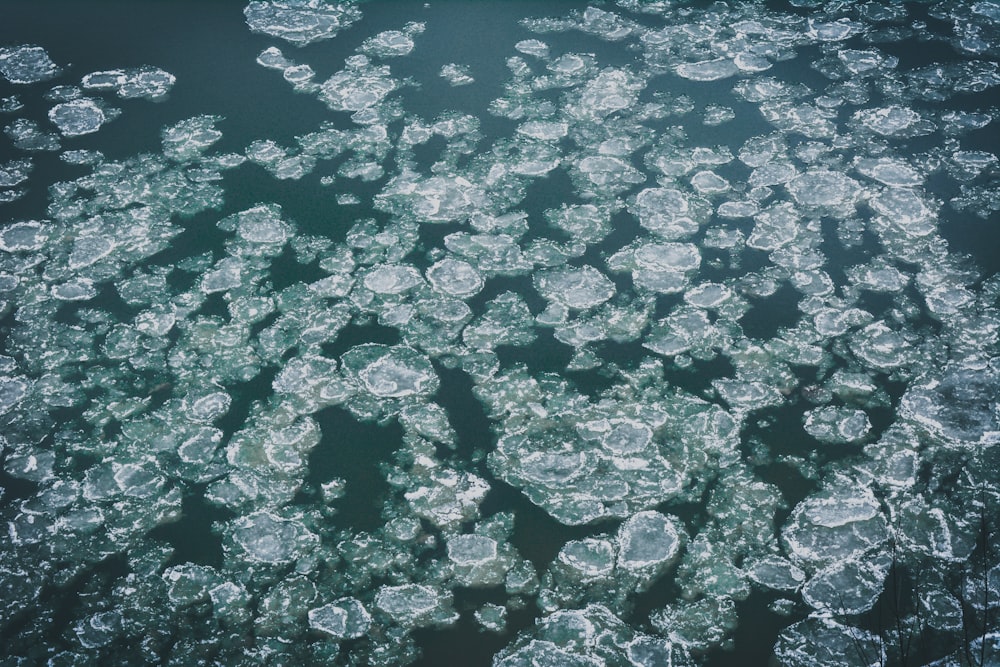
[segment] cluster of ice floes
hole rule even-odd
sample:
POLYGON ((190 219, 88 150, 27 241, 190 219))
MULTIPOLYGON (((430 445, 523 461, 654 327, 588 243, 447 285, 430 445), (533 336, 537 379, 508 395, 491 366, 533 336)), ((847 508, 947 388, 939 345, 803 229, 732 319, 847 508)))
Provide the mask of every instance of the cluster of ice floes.
MULTIPOLYGON (((900 664, 918 643, 922 662, 956 666, 975 653, 995 661, 998 505, 1000 281, 976 263, 993 261, 987 247, 962 256, 947 242, 966 212, 995 216, 998 160, 980 140, 997 112, 975 97, 999 84, 1000 6, 992 2, 878 3, 714 3, 703 7, 623 0, 553 18, 526 18, 504 58, 511 76, 480 117, 451 110, 423 119, 404 104, 440 75, 452 85, 483 86, 475 66, 435 62, 419 82, 393 72, 435 29, 429 22, 382 26, 341 63, 300 64, 269 44, 256 61, 330 109, 330 121, 290 142, 251 137, 241 153, 214 152, 227 122, 211 114, 178 120, 162 130, 162 152, 117 161, 71 147, 75 137, 98 131, 118 113, 96 94, 159 100, 176 81, 154 67, 98 71, 46 93, 47 118, 31 118, 15 96, 1 101, 12 155, 0 164, 0 202, 48 186, 48 208, 0 227, 0 435, 8 538, 0 554, 1 626, 12 664, 194 663, 402 665, 415 661, 431 630, 468 623, 507 640, 494 665, 687 665, 730 647, 747 614, 773 614, 775 660, 784 665, 900 664), (257 168, 304 191, 314 171, 328 203, 322 222, 297 220, 280 205, 224 191, 226 171, 257 168), (87 172, 72 180, 34 185, 36 151, 60 151, 62 160, 87 172), (919 38, 954 47, 950 62, 912 68, 896 46, 919 38), (518 533, 520 517, 498 501, 512 493, 538 507, 540 534, 518 533), (579 32, 605 41, 600 54, 560 50, 545 35, 579 32), (355 422, 371 423, 378 436, 359 437, 355 422), (185 549, 188 528, 207 553, 185 549)), ((364 4, 276 0, 246 5, 250 30, 302 46, 356 29, 364 4)), ((13 85, 31 86, 63 74, 40 46, 0 48, 0 74, 13 85)))

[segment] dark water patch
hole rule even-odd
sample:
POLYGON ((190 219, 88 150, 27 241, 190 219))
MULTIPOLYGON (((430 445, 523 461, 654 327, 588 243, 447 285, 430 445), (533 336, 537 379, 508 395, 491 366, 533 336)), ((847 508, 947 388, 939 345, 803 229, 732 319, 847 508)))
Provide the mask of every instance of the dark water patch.
POLYGON ((790 625, 805 618, 805 612, 798 610, 790 616, 777 614, 768 607, 782 596, 768 591, 754 590, 747 600, 737 602, 736 606, 739 623, 733 635, 733 650, 715 649, 705 656, 704 667, 745 667, 749 665, 766 665, 773 664, 773 648, 781 632, 790 625))
POLYGON ((775 337, 782 329, 795 327, 802 315, 798 308, 798 303, 802 295, 790 285, 784 282, 776 292, 765 298, 753 299, 753 307, 739 320, 746 337, 766 340, 775 337))
POLYGON ((447 410, 449 422, 455 431, 456 437, 455 457, 467 463, 472 462, 480 455, 493 449, 494 441, 491 424, 482 404, 476 397, 474 383, 467 373, 459 369, 451 369, 436 364, 435 369, 440 380, 440 388, 435 397, 435 401, 447 410))
MULTIPOLYGON (((471 611, 465 611, 454 625, 444 629, 427 629, 415 631, 413 635, 422 653, 421 658, 412 663, 413 667, 439 667, 450 666, 473 667, 489 667, 493 664, 493 656, 509 643, 516 633, 531 626, 537 617, 537 611, 531 608, 508 611, 505 631, 501 633, 486 632, 475 621, 471 611)), ((461 596, 461 591, 456 591, 456 602, 461 596)))
POLYGON ((516 346, 502 345, 497 347, 495 351, 502 368, 507 369, 518 364, 524 364, 532 374, 551 372, 560 373, 565 370, 573 355, 573 348, 557 340, 552 329, 536 329, 537 336, 534 342, 529 346, 516 346))
POLYGON ((215 421, 215 425, 224 433, 223 443, 227 442, 232 435, 242 428, 246 422, 255 403, 266 400, 273 394, 272 384, 279 370, 275 367, 264 367, 253 379, 226 388, 232 400, 227 413, 215 421))
POLYGON ((391 489, 381 471, 382 465, 390 462, 393 452, 402 444, 403 428, 396 422, 383 426, 374 423, 360 422, 343 407, 330 407, 313 414, 322 432, 321 439, 309 456, 306 482, 315 488, 336 478, 347 479, 345 496, 336 502, 337 513, 332 520, 338 527, 358 531, 374 532, 383 525, 382 507, 391 489))
POLYGON ((223 523, 236 517, 234 511, 211 504, 205 500, 203 484, 184 493, 182 504, 182 517, 176 522, 160 525, 151 530, 148 534, 150 538, 167 542, 173 549, 173 553, 166 566, 190 563, 218 568, 222 568, 224 563, 222 540, 212 527, 216 522, 223 523))
POLYGON ((338 359, 347 351, 358 345, 369 343, 373 343, 385 345, 397 345, 400 341, 400 335, 397 329, 369 322, 355 322, 349 324, 340 331, 336 339, 332 342, 324 343, 320 346, 324 356, 338 359))

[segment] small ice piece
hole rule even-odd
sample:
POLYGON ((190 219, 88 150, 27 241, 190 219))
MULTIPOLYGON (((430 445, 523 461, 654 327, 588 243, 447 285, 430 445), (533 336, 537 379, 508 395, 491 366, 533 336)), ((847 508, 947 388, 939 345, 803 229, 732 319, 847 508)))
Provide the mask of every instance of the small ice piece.
POLYGON ((298 520, 282 518, 267 511, 261 511, 235 519, 232 525, 232 538, 251 562, 279 565, 289 563, 303 557, 319 543, 319 538, 298 520))
POLYGON ((147 66, 137 68, 112 70, 95 72, 85 75, 82 79, 81 85, 84 89, 95 90, 114 90, 118 96, 124 99, 138 99, 159 100, 167 95, 176 81, 175 76, 159 68, 147 66))
POLYGON ((677 66, 674 70, 678 76, 690 80, 704 82, 714 81, 730 77, 740 72, 740 68, 730 58, 720 58, 692 63, 685 63, 677 66))
POLYGON ((222 133, 215 128, 214 124, 222 120, 221 116, 203 115, 181 121, 164 129, 161 135, 164 153, 167 157, 180 162, 188 161, 200 157, 204 150, 216 142, 222 137, 222 133))
POLYGON ((805 207, 816 208, 841 208, 853 206, 860 194, 861 188, 858 182, 839 172, 822 169, 808 171, 797 176, 787 183, 787 187, 794 200, 799 204, 805 207))
POLYGON ((590 265, 579 267, 560 267, 535 274, 534 281, 536 289, 548 300, 575 309, 585 310, 597 306, 611 298, 615 293, 615 286, 605 275, 590 265))
POLYGON ((220 228, 230 230, 235 228, 238 236, 248 243, 281 247, 288 240, 292 232, 290 225, 281 219, 281 206, 274 204, 260 204, 251 208, 224 219, 217 224, 220 228))
POLYGON ((378 266, 366 274, 362 282, 366 288, 377 294, 386 295, 397 295, 402 294, 424 284, 423 278, 416 269, 408 265, 387 264, 378 266))
POLYGON ((619 546, 617 565, 623 570, 635 573, 642 573, 647 577, 655 576, 672 563, 680 549, 680 535, 676 523, 670 518, 656 511, 649 510, 636 513, 622 524, 617 535, 619 546))
POLYGON ((107 645, 116 639, 122 631, 122 615, 117 611, 112 610, 95 614, 77 623, 74 628, 78 640, 85 649, 96 649, 107 645))
POLYGON ((396 30, 387 30, 365 40, 359 50, 363 53, 382 58, 404 56, 412 52, 415 45, 411 36, 405 32, 396 30))
POLYGON ((517 132, 533 139, 544 141, 556 141, 566 136, 569 131, 569 124, 562 121, 549 121, 533 120, 524 123, 518 127, 517 132))
POLYGON ((449 538, 447 544, 447 554, 452 565, 456 583, 466 587, 483 587, 502 585, 513 562, 509 555, 499 554, 497 541, 491 537, 475 534, 464 534, 449 538))
POLYGON ((900 415, 913 422, 943 442, 953 446, 967 447, 977 443, 994 442, 1000 439, 1000 372, 991 367, 981 368, 974 366, 949 368, 941 377, 930 376, 914 383, 901 400, 900 415))
POLYGON ((317 608, 308 611, 308 620, 310 628, 329 635, 338 640, 356 639, 366 635, 371 625, 371 616, 360 601, 352 597, 346 597, 317 608))
POLYGON ((586 538, 581 540, 573 540, 566 543, 558 553, 552 567, 552 572, 557 582, 566 582, 576 586, 595 582, 612 577, 614 572, 616 555, 616 546, 610 539, 586 538))
POLYGON ((420 627, 450 622, 458 616, 451 608, 452 601, 450 593, 440 593, 430 586, 418 584, 403 584, 394 586, 384 585, 377 592, 374 603, 376 608, 385 614, 393 621, 405 627, 420 627))
POLYGON ((794 508, 781 533, 789 558, 802 568, 822 567, 842 560, 859 557, 884 543, 888 536, 887 525, 878 501, 870 489, 844 477, 838 477, 830 487, 805 499, 794 508))
POLYGON ((877 562, 865 562, 850 559, 834 563, 816 573, 802 588, 802 599, 815 609, 838 615, 854 615, 861 614, 871 609, 883 591, 887 568, 882 566, 877 562))
POLYGON ((231 396, 223 391, 215 391, 190 400, 186 398, 184 402, 188 417, 194 421, 209 423, 226 414, 232 402, 231 396))
POLYGON ((783 630, 774 647, 774 653, 779 663, 785 667, 842 667, 848 659, 855 667, 878 667, 887 663, 887 642, 882 638, 853 625, 844 625, 828 615, 813 615, 783 630))
POLYGON ((454 87, 468 85, 474 83, 475 79, 471 76, 469 67, 461 64, 450 63, 442 66, 439 76, 449 82, 450 85, 454 87))
MULTIPOLYGON (((398 81, 391 77, 389 66, 374 66, 368 63, 362 65, 356 64, 336 73, 320 86, 320 99, 324 101, 330 109, 337 111, 361 111, 375 106, 398 87, 398 81)), ((356 56, 365 60, 364 56, 356 56)))
POLYGON ((473 266, 467 262, 448 257, 437 262, 427 269, 427 279, 435 290, 462 299, 470 297, 480 292, 484 285, 483 279, 473 266))
POLYGON ((93 265, 111 254, 115 248, 114 240, 98 232, 82 233, 75 239, 67 263, 70 269, 76 270, 93 265))
POLYGON ((429 359, 410 347, 401 345, 391 346, 376 344, 362 344, 351 349, 343 355, 342 360, 345 369, 357 378, 363 388, 373 395, 380 398, 398 398, 415 395, 431 395, 437 390, 439 382, 437 375, 429 359))
POLYGON ((764 587, 779 591, 796 591, 806 579, 806 574, 799 568, 787 560, 778 556, 767 556, 755 562, 747 568, 747 572, 751 580, 764 587))
POLYGON ((11 83, 20 84, 29 84, 53 78, 60 73, 60 68, 52 62, 45 50, 41 47, 33 45, 22 45, 20 46, 0 48, 0 74, 11 83))
POLYGON ((923 119, 920 113, 912 109, 896 105, 862 110, 857 112, 852 116, 853 121, 882 136, 895 137, 907 137, 918 136, 931 133, 935 128, 933 124, 923 119))
POLYGON ((14 377, 0 376, 0 415, 3 415, 19 404, 27 394, 30 385, 23 379, 14 377))
POLYGON ((848 444, 860 442, 867 436, 871 428, 871 424, 866 413, 862 410, 844 407, 824 406, 807 411, 804 416, 804 427, 806 432, 815 439, 826 444, 848 444))
POLYGON ((870 367, 876 370, 886 371, 898 368, 907 364, 912 360, 913 346, 899 333, 890 328, 884 321, 876 321, 852 336, 851 349, 857 357, 870 367))
POLYGON ((64 301, 84 301, 89 300, 97 296, 97 289, 91 279, 82 277, 52 286, 50 292, 54 298, 64 301))
POLYGON ((649 188, 637 193, 634 205, 629 210, 638 217, 640 225, 667 240, 677 240, 697 232, 703 212, 693 205, 690 197, 679 189, 671 188, 649 188))
POLYGON ((706 106, 704 110, 703 121, 704 125, 712 127, 717 126, 730 121, 736 117, 735 111, 730 107, 712 104, 706 106))
POLYGON ((730 288, 723 284, 707 282, 698 285, 688 290, 684 293, 684 297, 685 302, 698 308, 709 309, 715 309, 721 306, 732 298, 734 294, 730 288))
POLYGON ((862 30, 862 26, 846 18, 837 19, 836 21, 823 21, 809 17, 808 22, 808 36, 819 41, 828 42, 845 41, 862 30))
POLYGON ((7 188, 16 186, 26 181, 28 178, 33 166, 33 161, 29 158, 24 158, 9 161, 5 163, 0 163, 0 188, 7 188))
POLYGON ((253 32, 265 34, 288 41, 298 46, 303 46, 316 41, 330 39, 360 19, 362 14, 359 8, 353 3, 329 3, 322 0, 256 0, 249 3, 244 9, 245 21, 253 32))
POLYGON ((39 124, 35 121, 23 118, 18 118, 4 128, 5 134, 10 137, 16 147, 28 151, 57 151, 60 147, 58 134, 41 130, 39 124))
POLYGON ((526 55, 530 55, 539 58, 547 58, 549 54, 549 49, 548 45, 541 41, 536 39, 530 39, 517 42, 514 48, 518 51, 526 55))
POLYGON ((701 194, 719 194, 730 189, 731 186, 728 180, 709 170, 703 170, 695 173, 692 177, 690 182, 693 188, 701 194))
POLYGON ((91 98, 79 98, 55 105, 48 113, 48 118, 59 130, 63 136, 72 137, 96 132, 108 119, 103 109, 91 98))
POLYGON ((920 186, 924 180, 924 176, 906 162, 897 158, 882 157, 877 159, 873 158, 860 159, 855 166, 858 172, 883 184, 893 188, 904 188, 920 186))
POLYGON ((24 221, 5 226, 0 232, 0 250, 13 253, 26 252, 34 252, 40 250, 48 239, 48 235, 42 222, 36 221, 24 221))

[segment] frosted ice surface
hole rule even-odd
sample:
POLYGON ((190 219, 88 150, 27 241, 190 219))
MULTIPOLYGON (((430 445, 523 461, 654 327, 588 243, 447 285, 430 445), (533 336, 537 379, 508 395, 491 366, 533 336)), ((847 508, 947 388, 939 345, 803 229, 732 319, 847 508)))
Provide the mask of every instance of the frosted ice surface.
POLYGON ((619 551, 617 563, 620 568, 630 571, 654 570, 659 571, 668 565, 677 556, 680 546, 680 539, 678 529, 673 520, 655 511, 645 511, 634 514, 621 525, 618 532, 619 551))
POLYGON ((81 80, 82 88, 90 90, 113 90, 120 98, 131 99, 139 98, 153 100, 158 100, 166 96, 176 82, 175 76, 159 68, 147 66, 136 68, 110 70, 94 72, 86 75, 81 80))
POLYGON ((884 107, 860 110, 853 115, 853 120, 868 129, 880 135, 893 137, 897 136, 901 137, 921 135, 930 133, 934 129, 933 125, 923 120, 922 116, 916 110, 896 105, 884 107))
POLYGON ((46 52, 42 47, 31 45, 22 45, 20 46, 0 48, 0 74, 10 82, 17 84, 29 84, 53 78, 60 73, 60 68, 51 60, 46 52))
POLYGON ((464 261, 451 258, 444 258, 427 269, 427 279, 435 289, 443 293, 460 298, 466 298, 476 294, 485 286, 482 278, 472 265, 464 261))
POLYGON ((685 63, 677 66, 674 71, 683 78, 703 82, 714 81, 730 77, 737 73, 741 70, 731 58, 719 58, 693 63, 685 63))
POLYGON ((0 163, 0 188, 9 188, 20 184, 27 180, 34 164, 31 159, 18 159, 8 161, 5 163, 0 163))
POLYGON ((810 617, 785 629, 781 634, 774 648, 775 655, 784 667, 839 667, 844 665, 845 656, 852 656, 857 667, 876 667, 886 663, 886 643, 875 635, 852 625, 845 625, 829 617, 816 615, 810 617))
POLYGON ((843 407, 823 406, 806 412, 804 416, 804 428, 809 435, 826 444, 845 444, 858 442, 865 438, 870 430, 871 425, 866 413, 862 410, 843 407))
POLYGON ((697 207, 692 207, 692 202, 684 192, 673 188, 650 188, 642 191, 636 196, 635 203, 631 208, 643 227, 668 240, 681 239, 697 231, 700 220, 700 212, 697 207))
POLYGON ((871 609, 882 592, 887 568, 876 563, 853 560, 845 560, 833 564, 816 573, 802 588, 803 600, 814 608, 840 615, 854 615, 863 613, 871 609))
POLYGON ((93 281, 88 278, 77 278, 72 280, 51 286, 50 293, 57 299, 63 301, 85 301, 94 298, 98 293, 93 281))
POLYGON ((753 563, 747 570, 749 576, 754 582, 771 589, 781 591, 793 591, 798 589, 806 579, 806 573, 786 559, 776 556, 769 556, 753 563))
POLYGON ((617 550, 615 544, 608 539, 586 538, 582 540, 573 540, 566 543, 558 553, 553 567, 558 578, 570 580, 573 584, 583 584, 611 577, 614 571, 617 550))
POLYGON ((397 398, 414 395, 428 395, 437 390, 439 381, 429 359, 412 348, 405 346, 388 346, 376 344, 364 344, 353 348, 343 355, 342 360, 345 369, 359 380, 362 387, 375 396, 382 398, 397 398))
POLYGON ((536 39, 521 40, 515 44, 515 49, 520 52, 529 55, 540 58, 546 58, 549 54, 549 49, 548 45, 541 41, 536 39))
POLYGON ((382 58, 404 56, 412 52, 415 45, 411 35, 406 32, 395 30, 388 30, 366 39, 359 50, 364 53, 382 58))
POLYGON ((853 205, 860 195, 861 188, 859 183, 839 172, 822 169, 808 171, 795 177, 787 183, 788 190, 797 203, 803 206, 821 208, 839 208, 853 205))
POLYGON ((60 148, 58 134, 43 131, 36 121, 22 118, 18 118, 4 128, 5 134, 10 137, 17 148, 30 151, 54 151, 60 148))
POLYGON ((454 63, 450 63, 442 66, 439 75, 448 82, 451 86, 462 86, 472 84, 476 80, 470 75, 471 70, 468 66, 454 63))
POLYGON ((959 366, 949 369, 940 377, 931 376, 916 382, 904 396, 900 406, 900 413, 947 443, 961 446, 984 442, 994 442, 1000 439, 1000 413, 998 409, 997 396, 1000 389, 1000 374, 992 367, 984 368, 971 364, 966 368, 959 366))
POLYGON ((375 293, 383 295, 395 295, 407 292, 423 284, 423 278, 417 270, 407 265, 381 265, 368 272, 362 281, 365 287, 375 293))
POLYGON ((614 284, 602 273, 590 265, 585 265, 580 267, 563 267, 537 273, 534 279, 535 288, 547 299, 573 309, 588 309, 604 303, 615 294, 614 284))
POLYGON ((64 136, 71 137, 97 132, 108 119, 104 111, 93 98, 78 98, 55 106, 49 111, 48 116, 50 120, 64 136))
POLYGON ((391 620, 404 626, 418 627, 451 621, 455 615, 451 608, 451 594, 442 593, 429 586, 417 584, 404 584, 393 586, 381 586, 375 597, 375 607, 388 616, 391 620))
POLYGON ((309 610, 308 615, 309 626, 313 629, 327 634, 338 640, 355 639, 364 636, 368 631, 371 625, 371 616, 359 600, 353 598, 343 598, 322 606, 309 610))
POLYGON ((846 559, 859 557, 870 550, 880 547, 888 537, 887 524, 876 499, 870 489, 864 487, 850 486, 850 481, 842 480, 837 485, 808 498, 796 506, 781 533, 792 561, 804 567, 822 566, 846 559))
POLYGON ((24 379, 4 376, 0 376, 0 415, 5 414, 20 403, 26 395, 30 386, 24 379))
POLYGON ((252 31, 280 38, 299 46, 334 37, 343 30, 360 19, 362 15, 358 7, 353 3, 328 3, 321 0, 268 0, 250 2, 244 9, 245 21, 252 31))
POLYGON ((398 87, 398 81, 391 77, 388 66, 374 66, 367 63, 337 72, 320 86, 320 98, 332 109, 338 111, 359 111, 367 109, 379 103, 398 87))
POLYGON ((890 158, 862 158, 854 165, 858 172, 883 184, 895 188, 902 188, 915 187, 921 185, 925 177, 904 160, 890 158))
POLYGON ((0 250, 13 253, 32 252, 42 249, 48 237, 48 234, 43 223, 38 221, 25 221, 7 225, 0 231, 0 250))
POLYGON ((319 538, 305 527, 300 521, 293 519, 286 519, 266 511, 262 511, 240 517, 232 522, 231 534, 235 544, 239 546, 248 560, 254 562, 277 565, 288 563, 303 557, 319 543, 319 538))

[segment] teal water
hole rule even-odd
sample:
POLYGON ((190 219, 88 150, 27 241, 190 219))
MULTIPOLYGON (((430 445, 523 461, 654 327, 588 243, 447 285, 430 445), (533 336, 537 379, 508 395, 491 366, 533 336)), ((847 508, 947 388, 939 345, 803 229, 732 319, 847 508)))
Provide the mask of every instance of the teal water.
MULTIPOLYGON (((362 2, 335 35, 299 47, 246 21, 264 2, 7 1, 0 13, 0 65, 22 45, 41 46, 60 73, 26 84, 1 77, 0 177, 0 213, 0 513, 10 537, 0 549, 3 664, 665 665, 992 664, 996 657, 998 363, 995 88, 1000 81, 1000 11, 994 3, 792 3, 362 2), (166 96, 152 100, 78 87, 89 72, 154 66, 177 77, 166 96), (96 100, 106 122, 79 137, 48 114, 80 97, 96 100), (256 60, 270 46, 315 75, 298 89, 256 60), (385 30, 404 31, 414 44, 406 55, 379 53, 365 42, 385 30), (39 151, 15 137, 18 118, 33 121, 58 144, 39 151), (195 118, 202 135, 164 147, 164 135, 195 118), (452 63, 475 80, 461 86, 439 74, 452 63), (721 77, 685 68, 706 61, 728 69, 721 77), (16 160, 30 161, 27 179, 13 183, 16 160), (287 162, 263 156, 266 140, 287 162), (523 18, 562 17, 546 27, 523 18)), ((329 16, 354 4, 315 2, 287 5, 329 16)))

